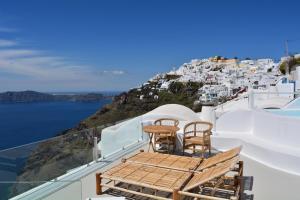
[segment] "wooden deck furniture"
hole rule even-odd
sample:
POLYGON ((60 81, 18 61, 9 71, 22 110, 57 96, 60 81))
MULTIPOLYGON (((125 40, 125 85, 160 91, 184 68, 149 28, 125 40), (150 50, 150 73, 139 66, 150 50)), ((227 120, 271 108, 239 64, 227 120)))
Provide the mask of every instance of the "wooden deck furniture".
POLYGON ((143 127, 143 131, 149 134, 150 135, 149 146, 148 152, 152 146, 153 151, 157 151, 156 146, 156 144, 163 144, 167 145, 167 152, 170 153, 170 147, 172 144, 175 150, 175 148, 176 140, 175 142, 176 136, 176 132, 180 129, 176 126, 172 125, 148 125, 143 127))
POLYGON ((181 186, 188 180, 191 175, 191 172, 187 172, 145 165, 131 162, 125 162, 111 169, 100 175, 101 179, 99 180, 106 179, 110 181, 107 183, 100 183, 101 187, 105 187, 138 195, 155 199, 167 199, 169 198, 160 197, 156 195, 157 191, 162 192, 173 194, 173 199, 178 199, 178 192, 181 186), (130 184, 138 187, 140 191, 135 191, 130 189, 130 184), (153 190, 154 194, 143 192, 150 189, 153 190), (120 183, 127 185, 123 188, 120 183))
POLYGON ((163 133, 154 135, 154 145, 155 147, 157 143, 160 146, 166 145, 168 153, 170 153, 170 149, 172 145, 174 153, 176 146, 176 132, 180 129, 178 128, 179 122, 177 119, 169 118, 159 118, 161 119, 157 119, 154 123, 155 125, 164 126, 172 126, 176 127, 176 131, 171 133, 170 135, 167 135, 163 133))
POLYGON ((191 179, 186 185, 183 190, 184 191, 190 190, 191 189, 217 177, 219 177, 234 169, 234 166, 238 163, 239 157, 237 156, 233 158, 224 162, 220 163, 219 164, 199 172, 195 172, 194 176, 191 179))
POLYGON ((198 149, 201 153, 203 158, 204 158, 204 152, 208 150, 210 155, 211 151, 211 142, 210 138, 211 132, 213 126, 211 123, 202 121, 195 121, 197 122, 192 122, 187 124, 184 128, 183 141, 183 148, 182 152, 184 155, 185 150, 188 149, 192 148, 193 152, 194 154, 197 146, 201 147, 198 149))
POLYGON ((196 170, 200 163, 202 159, 198 158, 191 157, 181 156, 167 154, 155 153, 145 152, 141 152, 137 154, 127 159, 126 158, 127 162, 133 162, 147 165, 152 166, 177 170, 184 171, 191 171, 196 170))
POLYGON ((128 162, 132 162, 149 165, 168 168, 173 169, 185 171, 189 171, 193 170, 197 171, 201 171, 205 169, 226 161, 234 157, 238 156, 242 148, 243 147, 239 146, 224 152, 221 152, 211 157, 206 159, 202 158, 182 156, 174 155, 149 152, 144 152, 142 149, 140 153, 126 159, 128 162))
POLYGON ((243 176, 243 164, 239 159, 239 153, 242 147, 238 147, 222 153, 207 159, 196 158, 156 153, 141 152, 127 159, 123 159, 122 163, 110 169, 102 174, 96 174, 97 192, 98 195, 102 194, 102 187, 111 189, 127 193, 152 199, 157 199, 162 200, 171 199, 175 200, 184 199, 184 197, 191 198, 223 200, 228 199, 232 200, 234 199, 238 200, 243 192, 239 177, 243 176))
POLYGON ((241 178, 238 178, 243 176, 243 162, 239 160, 239 155, 224 162, 218 164, 212 167, 206 169, 202 171, 194 172, 193 176, 179 193, 182 196, 204 199, 225 200, 225 199, 236 200, 241 199, 243 191, 242 187, 243 183, 241 182, 241 178))
POLYGON ((227 151, 219 153, 209 158, 205 159, 203 159, 201 163, 196 170, 197 171, 202 171, 202 170, 218 164, 222 162, 224 162, 234 157, 238 156, 242 148, 242 146, 237 146, 239 147, 236 147, 227 151))

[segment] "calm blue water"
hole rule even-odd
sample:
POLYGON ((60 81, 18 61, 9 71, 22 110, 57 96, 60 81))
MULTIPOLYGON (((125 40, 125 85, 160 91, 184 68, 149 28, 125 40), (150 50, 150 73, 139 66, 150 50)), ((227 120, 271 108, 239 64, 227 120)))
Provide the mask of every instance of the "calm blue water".
POLYGON ((75 126, 82 120, 94 113, 105 104, 110 103, 111 99, 105 99, 100 102, 87 103, 77 102, 60 102, 38 103, 29 103, 7 104, 0 104, 0 149, 4 149, 52 137, 62 131, 75 126))
POLYGON ((288 109, 300 109, 300 99, 298 96, 298 98, 294 100, 285 107, 288 109))
POLYGON ((281 109, 268 109, 266 110, 275 114, 284 116, 295 117, 300 118, 300 99, 299 97, 297 98, 288 104, 285 108, 281 109))
POLYGON ((275 114, 284 116, 295 117, 299 118, 300 116, 300 110, 292 110, 276 109, 268 109, 267 111, 271 112, 275 114))

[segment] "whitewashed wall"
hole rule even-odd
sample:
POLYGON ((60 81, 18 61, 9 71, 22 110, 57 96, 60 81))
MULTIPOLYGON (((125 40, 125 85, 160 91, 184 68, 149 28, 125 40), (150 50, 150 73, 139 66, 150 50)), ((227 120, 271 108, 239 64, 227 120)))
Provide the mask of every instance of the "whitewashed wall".
POLYGON ((237 111, 228 112, 220 117, 217 121, 216 126, 216 134, 236 133, 249 134, 251 133, 253 126, 253 119, 252 115, 253 115, 252 111, 248 110, 235 110, 237 111))
POLYGON ((252 133, 256 136, 267 140, 276 143, 288 146, 300 148, 300 119, 295 117, 282 116, 270 113, 263 111, 254 111, 253 120, 253 129, 252 133))
POLYGON ((252 159, 265 165, 282 171, 300 176, 300 136, 299 132, 300 128, 300 119, 296 118, 277 115, 261 110, 238 110, 236 111, 230 112, 223 115, 217 120, 217 130, 212 139, 212 144, 214 148, 221 150, 226 150, 238 145, 243 145, 242 154, 252 159))
POLYGON ((289 146, 300 147, 300 118, 284 116, 279 115, 260 110, 238 110, 231 112, 227 113, 220 117, 217 121, 217 134, 224 134, 228 133, 230 134, 234 133, 245 134, 250 134, 259 138, 267 140, 271 142, 278 143, 289 146))

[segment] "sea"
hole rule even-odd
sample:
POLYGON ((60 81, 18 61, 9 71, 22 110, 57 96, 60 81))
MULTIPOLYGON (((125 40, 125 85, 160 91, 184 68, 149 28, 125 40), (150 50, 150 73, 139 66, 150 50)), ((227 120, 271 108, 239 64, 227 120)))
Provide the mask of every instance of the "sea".
POLYGON ((0 150, 14 147, 50 138, 55 136, 63 131, 71 128, 77 125, 81 121, 94 113, 106 104, 111 103, 112 99, 104 99, 98 102, 51 102, 29 103, 20 103, 0 104, 0 150))

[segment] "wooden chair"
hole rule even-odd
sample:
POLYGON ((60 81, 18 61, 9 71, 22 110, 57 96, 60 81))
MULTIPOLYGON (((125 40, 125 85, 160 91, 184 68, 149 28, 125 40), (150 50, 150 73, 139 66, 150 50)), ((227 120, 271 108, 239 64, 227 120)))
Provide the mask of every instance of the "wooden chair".
MULTIPOLYGON (((173 152, 175 151, 176 143, 176 131, 175 133, 167 134, 155 134, 154 137, 154 145, 156 148, 156 144, 163 145, 167 145, 168 149, 167 150, 169 154, 170 152, 170 147, 173 146, 173 152)), ((160 118, 154 122, 154 125, 158 125, 173 126, 178 127, 179 123, 180 122, 176 119, 170 118, 160 118)))
POLYGON ((192 147, 194 153, 197 146, 198 146, 202 147, 198 150, 200 150, 203 158, 206 150, 208 150, 210 155, 211 151, 211 142, 210 138, 211 132, 213 126, 211 123, 202 121, 197 121, 189 123, 184 127, 183 142, 183 151, 182 153, 183 155, 186 149, 190 149, 192 147))

